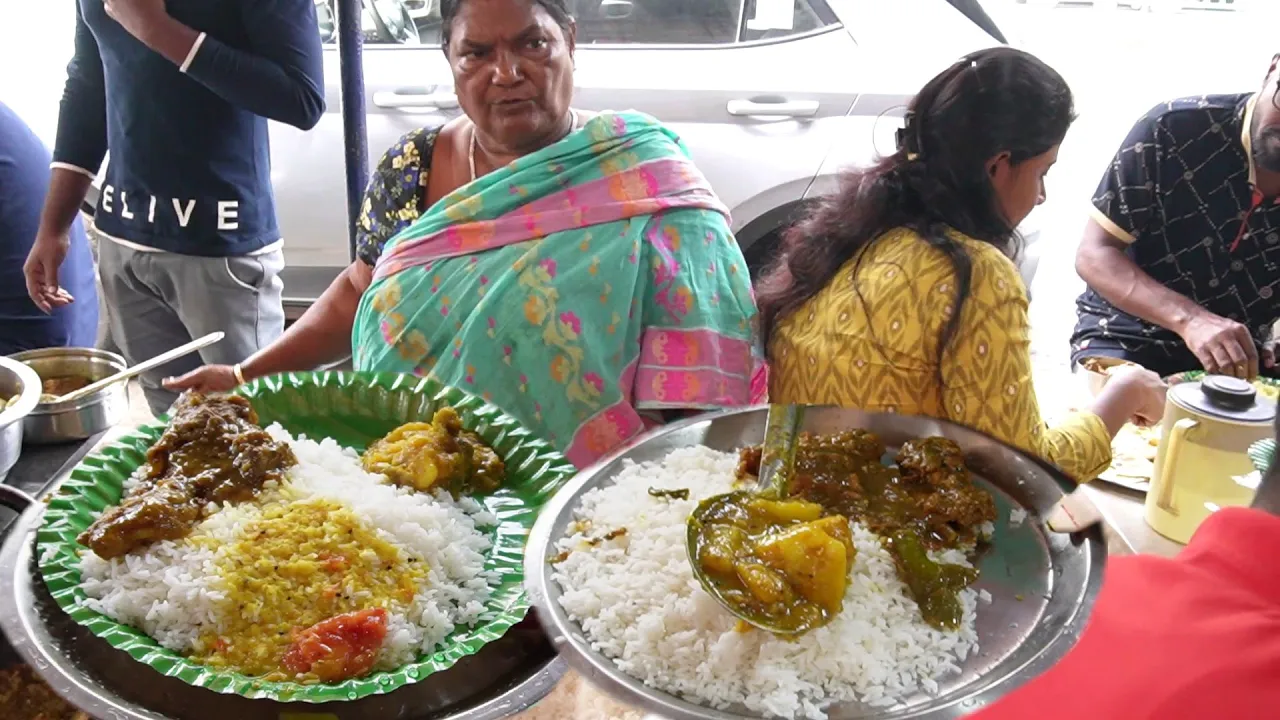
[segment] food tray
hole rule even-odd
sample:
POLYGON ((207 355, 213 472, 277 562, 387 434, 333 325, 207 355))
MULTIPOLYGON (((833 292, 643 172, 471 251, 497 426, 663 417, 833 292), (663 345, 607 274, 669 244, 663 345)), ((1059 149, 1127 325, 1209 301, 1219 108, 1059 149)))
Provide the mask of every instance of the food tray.
MULTIPOLYGON (((158 673, 99 638, 63 613, 40 577, 34 553, 35 534, 42 521, 46 504, 37 502, 26 509, 13 524, 0 553, 0 626, 20 659, 32 665, 60 696, 99 720, 228 720, 498 720, 527 709, 547 695, 565 673, 565 665, 532 617, 516 625, 502 637, 444 671, 393 692, 354 701, 317 704, 285 703, 214 693, 158 673)), ((64 475, 51 484, 50 494, 69 476, 64 475)))
POLYGON ((129 433, 60 478, 14 525, 0 556, 0 623, 15 649, 64 697, 99 718, 262 718, 297 717, 369 719, 503 717, 542 698, 564 670, 535 620, 523 619, 527 605, 521 582, 523 538, 539 506, 573 471, 564 460, 490 405, 432 381, 401 376, 336 373, 297 373, 261 380, 243 388, 265 423, 280 421, 295 432, 334 438, 344 445, 358 447, 404 421, 428 416, 439 404, 449 404, 509 461, 518 454, 521 483, 488 495, 485 502, 498 502, 502 536, 492 552, 515 555, 503 575, 502 615, 472 635, 457 653, 440 651, 394 673, 382 673, 338 686, 306 686, 288 696, 272 691, 275 684, 246 679, 248 691, 234 695, 216 674, 196 665, 193 672, 148 638, 128 628, 103 633, 107 619, 85 622, 86 610, 75 605, 66 581, 50 582, 50 522, 61 532, 67 530, 66 505, 102 501, 96 483, 107 470, 116 476, 116 488, 124 475, 139 463, 161 426, 129 433))
MULTIPOLYGON (((805 413, 804 429, 816 433, 831 433, 850 428, 866 428, 878 434, 891 449, 908 439, 940 435, 959 443, 978 481, 994 493, 1000 512, 993 549, 981 558, 981 577, 975 587, 989 591, 993 600, 979 605, 977 624, 980 648, 962 664, 962 673, 941 678, 937 696, 916 695, 896 706, 879 710, 857 704, 834 705, 826 711, 832 720, 908 718, 953 718, 977 710, 1045 670, 1075 644, 1101 585, 1106 548, 1099 526, 1069 536, 1049 532, 1040 521, 1075 484, 1058 470, 974 430, 934 419, 831 408, 812 408, 805 413), (1028 518, 1020 527, 1009 527, 1008 514, 1013 506, 1028 510, 1028 518)), ((701 445, 725 452, 763 441, 767 408, 749 408, 701 416, 656 430, 574 478, 542 511, 526 550, 526 581, 537 616, 568 663, 598 687, 624 701, 668 720, 733 720, 757 717, 743 709, 713 710, 653 689, 622 672, 611 660, 594 651, 578 625, 560 607, 561 590, 546 560, 554 543, 565 536, 582 495, 595 487, 609 486, 626 461, 657 461, 675 449, 701 445)))

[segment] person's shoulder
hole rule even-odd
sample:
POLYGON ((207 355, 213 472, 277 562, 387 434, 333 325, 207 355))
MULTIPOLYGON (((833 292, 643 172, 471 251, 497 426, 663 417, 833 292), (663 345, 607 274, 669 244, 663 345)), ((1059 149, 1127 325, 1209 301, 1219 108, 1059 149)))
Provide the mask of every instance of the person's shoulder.
POLYGON ((1229 125, 1243 115, 1243 109, 1249 98, 1250 94, 1220 94, 1218 95, 1201 95, 1178 98, 1160 103, 1154 106, 1143 115, 1139 122, 1154 127, 1159 127, 1178 133, 1202 133, 1217 126, 1229 125))
POLYGON ((606 110, 596 113, 588 113, 578 110, 582 127, 596 137, 621 137, 647 133, 649 138, 665 136, 675 146, 683 147, 681 138, 675 131, 653 116, 637 110, 606 110))
MULTIPOLYGON (((999 304, 1026 299, 1026 291, 1016 263, 1000 248, 990 243, 973 238, 953 229, 946 235, 964 251, 970 266, 970 294, 985 298, 988 303, 999 304)), ((957 275, 954 265, 945 252, 934 246, 916 230, 908 228, 897 228, 881 236, 881 242, 887 242, 886 249, 893 257, 882 255, 877 259, 902 266, 912 282, 930 284, 934 286, 945 285, 955 280, 957 275)))
MULTIPOLYGON (((944 267, 948 273, 955 274, 943 251, 935 247, 917 230, 900 226, 882 235, 877 242, 889 253, 909 256, 905 261, 915 267, 938 265, 944 267), (927 247, 929 251, 924 253, 918 252, 923 247, 927 247)), ((990 243, 975 239, 955 230, 949 230, 946 236, 963 248, 969 259, 975 277, 980 274, 994 278, 1020 277, 1016 264, 1002 249, 990 243)), ((899 258, 900 263, 905 258, 899 258)))
POLYGON ((449 125, 422 127, 411 130, 403 135, 385 151, 379 164, 381 170, 402 170, 406 168, 422 170, 429 170, 435 145, 449 125))

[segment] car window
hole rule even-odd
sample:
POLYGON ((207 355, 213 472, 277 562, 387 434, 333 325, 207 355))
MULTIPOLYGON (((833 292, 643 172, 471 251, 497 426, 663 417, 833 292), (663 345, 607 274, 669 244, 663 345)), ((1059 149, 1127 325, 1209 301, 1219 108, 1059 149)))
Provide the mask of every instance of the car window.
POLYGON ((728 44, 736 41, 742 13, 743 0, 571 0, 570 6, 577 23, 577 43, 582 44, 728 44))
MULTIPOLYGON (((424 0, 368 0, 364 5, 361 16, 361 26, 363 41, 366 45, 393 45, 439 43, 438 12, 433 25, 428 14, 433 6, 424 0), (436 31, 434 37, 427 38, 432 29, 436 31)), ((337 43, 337 16, 334 0, 315 0, 319 33, 324 44, 332 45, 337 43)))
POLYGON ((746 0, 741 33, 741 41, 748 42, 773 39, 810 32, 835 23, 835 18, 823 0, 746 0))

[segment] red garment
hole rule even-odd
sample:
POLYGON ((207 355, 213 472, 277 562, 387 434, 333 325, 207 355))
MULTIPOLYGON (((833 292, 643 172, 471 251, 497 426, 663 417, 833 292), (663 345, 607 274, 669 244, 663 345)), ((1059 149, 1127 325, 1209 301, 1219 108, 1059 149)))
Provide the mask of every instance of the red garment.
POLYGON ((1280 517, 1256 509, 1226 508, 1204 521, 1186 549, 1173 559, 1145 556, 1124 557, 1111 561, 1096 606, 1077 646, 1052 669, 987 709, 971 715, 970 720, 1221 720, 1262 720, 1280 717, 1280 517))

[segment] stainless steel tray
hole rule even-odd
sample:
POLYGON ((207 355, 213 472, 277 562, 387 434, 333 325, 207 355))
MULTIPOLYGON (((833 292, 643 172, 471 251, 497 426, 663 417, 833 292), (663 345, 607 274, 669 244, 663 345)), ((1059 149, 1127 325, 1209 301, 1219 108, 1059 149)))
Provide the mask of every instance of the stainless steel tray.
MULTIPOLYGON (((501 638, 446 671, 387 694, 344 703, 288 704, 219 694, 166 677, 111 646, 66 616, 52 599, 38 571, 34 555, 35 535, 46 505, 38 500, 25 509, 14 523, 0 551, 0 627, 22 660, 30 664, 60 696, 98 720, 307 720, 498 720, 525 710, 547 696, 567 669, 533 618, 527 618, 501 638)), ((14 489, 0 485, 0 503, 19 509, 28 501, 14 489)), ((56 491, 59 480, 46 493, 56 491)))
MULTIPOLYGON (((862 718, 955 718, 970 713, 1043 671, 1074 645, 1100 587, 1106 551, 1100 528, 1072 535, 1050 534, 1040 520, 1074 483, 1046 463, 1019 452, 975 430, 933 419, 818 407, 806 412, 804 428, 817 434, 864 427, 877 433, 891 448, 908 439, 939 435, 952 439, 965 450, 969 465, 985 486, 992 490, 1002 511, 993 548, 981 559, 981 576, 977 586, 992 594, 993 603, 978 605, 979 651, 963 664, 961 674, 941 678, 938 696, 917 695, 892 708, 878 710, 854 703, 829 707, 831 720, 862 718), (1016 505, 1029 511, 1028 519, 1019 528, 1008 528, 1008 509, 1016 505)), ((544 508, 526 548, 526 581, 540 621, 567 662, 594 684, 623 701, 670 720, 732 720, 756 717, 744 710, 714 711, 653 689, 622 672, 611 660, 592 650, 580 627, 569 619, 559 603, 561 591, 546 560, 553 543, 564 536, 582 495, 592 488, 610 485, 625 461, 656 461, 675 449, 702 444, 724 452, 763 441, 766 409, 750 408, 699 417, 659 429, 579 475, 544 508)))

